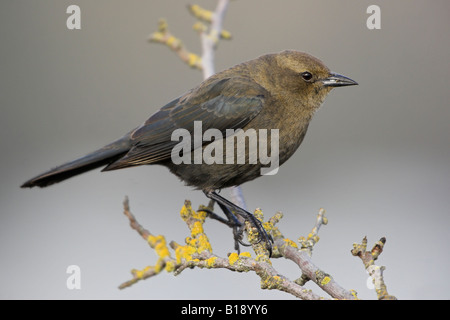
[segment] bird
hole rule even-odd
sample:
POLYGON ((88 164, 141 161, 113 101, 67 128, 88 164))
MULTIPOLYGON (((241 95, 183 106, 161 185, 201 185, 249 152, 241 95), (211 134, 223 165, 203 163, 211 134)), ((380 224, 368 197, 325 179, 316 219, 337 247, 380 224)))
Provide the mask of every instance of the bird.
MULTIPOLYGON (((356 81, 330 70, 321 60, 307 53, 294 50, 286 50, 262 55, 255 59, 243 62, 211 76, 194 88, 166 104, 144 122, 118 139, 91 153, 51 169, 23 183, 21 188, 46 187, 102 166, 102 172, 144 165, 158 164, 165 166, 188 186, 203 191, 208 198, 218 204, 228 219, 227 224, 233 228, 236 249, 242 241, 243 225, 236 216, 242 217, 258 229, 260 236, 270 252, 272 239, 267 234, 259 221, 251 213, 228 200, 219 194, 221 189, 241 185, 264 175, 262 170, 268 166, 261 157, 261 149, 257 150, 250 143, 242 148, 244 140, 227 149, 227 141, 236 141, 238 133, 255 133, 258 139, 257 148, 265 145, 266 155, 270 152, 276 162, 276 169, 288 160, 301 145, 313 116, 333 88, 356 85, 356 81), (193 138, 180 142, 180 134, 191 134, 193 138), (217 161, 205 163, 205 153, 217 161), (204 139, 207 131, 214 132, 213 138, 204 139), (194 135, 196 128, 200 130, 200 139, 194 135), (245 161, 235 161, 240 154, 245 161)), ((247 134, 248 141, 251 135, 247 134)))

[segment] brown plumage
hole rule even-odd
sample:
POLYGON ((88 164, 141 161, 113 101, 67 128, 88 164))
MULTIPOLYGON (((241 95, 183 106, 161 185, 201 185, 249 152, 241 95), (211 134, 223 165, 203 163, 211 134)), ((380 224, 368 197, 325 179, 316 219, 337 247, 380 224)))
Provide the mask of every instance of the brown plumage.
MULTIPOLYGON (((259 177, 261 164, 183 164, 175 165, 171 160, 171 151, 178 142, 170 140, 174 129, 183 128, 193 132, 193 121, 202 121, 203 131, 213 127, 225 133, 225 129, 241 129, 245 131, 249 129, 279 129, 279 165, 283 164, 297 150, 303 139, 313 115, 333 87, 357 84, 352 80, 333 73, 319 60, 305 53, 294 51, 284 51, 276 54, 268 54, 253 60, 242 63, 212 76, 190 91, 169 103, 154 114, 143 124, 112 143, 85 156, 50 170, 24 183, 22 187, 45 187, 98 167, 105 166, 104 171, 155 163, 165 165, 184 182, 199 189, 210 191, 241 184, 259 177)), ((246 153, 253 152, 247 148, 246 153)))
MULTIPOLYGON (((45 187, 90 170, 104 166, 103 171, 118 169, 141 165, 160 164, 165 166, 187 184, 204 191, 207 197, 216 201, 228 218, 227 224, 234 228, 235 248, 239 250, 238 242, 242 244, 243 225, 234 215, 234 213, 248 220, 259 230, 260 238, 266 242, 268 250, 271 251, 270 238, 262 227, 260 222, 250 213, 218 195, 214 190, 242 184, 261 176, 261 169, 267 162, 262 161, 258 152, 262 145, 267 147, 267 155, 276 155, 279 166, 289 159, 301 144, 314 114, 333 87, 356 85, 355 81, 340 75, 332 73, 321 61, 305 53, 294 51, 285 51, 275 54, 268 54, 253 60, 245 62, 214 75, 180 97, 168 103, 141 125, 114 142, 85 156, 52 169, 24 183, 21 188, 45 187), (219 138, 194 144, 195 137, 183 146, 190 147, 189 151, 176 149, 179 145, 179 141, 172 138, 172 134, 179 128, 190 134, 195 132, 195 120, 202 125, 201 134, 212 128, 223 135, 219 138), (194 161, 176 164, 172 157, 174 149, 180 155, 191 155, 190 160, 195 158, 196 152, 195 147, 202 148, 202 154, 208 150, 220 160, 209 164, 202 161, 196 165, 194 161), (232 148, 226 150, 227 142, 234 138, 233 134, 226 135, 230 129, 242 129, 244 133, 255 130, 258 140, 257 149, 241 141, 240 145, 236 142, 232 148), (272 130, 278 130, 278 149, 272 140, 272 130), (234 162, 229 163, 226 156, 232 149, 234 162), (246 161, 242 162, 236 161, 239 154, 244 154, 246 161), (222 157, 218 152, 220 146, 224 151, 222 157), (262 130, 267 130, 267 136, 261 134, 262 130), (248 161, 256 157, 256 162, 248 161)), ((225 222, 211 211, 210 216, 225 222)))

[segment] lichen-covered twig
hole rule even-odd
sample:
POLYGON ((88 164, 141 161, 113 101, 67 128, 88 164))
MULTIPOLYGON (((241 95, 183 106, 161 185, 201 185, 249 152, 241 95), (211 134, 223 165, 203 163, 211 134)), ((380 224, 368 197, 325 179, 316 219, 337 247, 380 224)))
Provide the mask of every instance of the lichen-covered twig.
POLYGON ((325 216, 325 210, 320 209, 316 220, 316 224, 306 238, 302 237, 299 238, 300 247, 293 241, 285 238, 278 229, 276 233, 272 233, 277 251, 279 255, 296 263, 302 271, 302 276, 294 282, 300 285, 304 285, 309 280, 311 280, 332 297, 336 299, 343 299, 352 300, 357 298, 355 292, 347 290, 341 286, 333 279, 331 275, 323 271, 312 262, 311 257, 312 249, 319 239, 318 232, 322 224, 327 224, 327 219, 325 216))
POLYGON ((223 20, 229 0, 219 0, 217 8, 214 12, 205 9, 197 5, 189 5, 188 8, 192 15, 199 20, 193 27, 199 33, 202 40, 202 57, 188 50, 181 39, 175 36, 169 31, 166 19, 160 19, 157 31, 152 33, 149 37, 149 41, 164 44, 177 54, 180 59, 191 67, 203 71, 204 79, 214 74, 214 51, 218 43, 219 39, 231 39, 231 33, 222 29, 223 20), (206 25, 205 23, 209 24, 210 26, 206 25))
POLYGON ((141 270, 134 269, 130 272, 134 275, 132 279, 124 283, 119 286, 120 289, 131 286, 138 281, 151 277, 158 274, 165 268, 169 271, 173 266, 175 261, 170 255, 166 243, 164 236, 154 236, 137 221, 134 216, 131 212, 129 206, 129 201, 127 196, 123 203, 124 209, 124 213, 129 220, 131 228, 137 231, 142 238, 147 241, 151 248, 153 248, 157 254, 159 258, 157 262, 154 266, 148 266, 141 270))
POLYGON ((327 225, 328 221, 325 215, 325 210, 321 208, 318 213, 315 226, 313 228, 306 238, 302 236, 299 238, 299 242, 301 246, 301 249, 304 250, 308 251, 309 255, 312 255, 312 251, 314 246, 319 240, 320 239, 318 235, 319 230, 322 225, 327 225))
POLYGON ((149 36, 149 41, 164 44, 177 54, 179 58, 189 66, 196 69, 202 70, 203 68, 200 56, 196 54, 189 51, 180 39, 174 36, 168 29, 168 25, 166 19, 160 19, 158 26, 158 30, 149 36))
MULTIPOLYGON (((261 288, 266 289, 277 289, 291 294, 299 298, 311 300, 323 299, 322 297, 290 280, 278 272, 272 265, 265 247, 258 241, 257 230, 249 230, 249 239, 257 256, 253 259, 250 252, 232 253, 226 258, 220 257, 214 254, 209 240, 204 231, 203 226, 206 217, 206 213, 201 206, 197 212, 192 209, 190 201, 186 200, 180 214, 190 229, 191 235, 185 241, 186 245, 181 245, 173 241, 169 244, 175 253, 175 257, 170 253, 163 236, 154 236, 139 224, 129 209, 128 198, 124 202, 124 212, 130 222, 131 227, 135 230, 145 239, 156 252, 158 256, 158 262, 153 266, 148 266, 141 270, 132 269, 133 278, 120 285, 121 289, 128 287, 140 280, 155 276, 163 270, 178 275, 186 269, 195 267, 202 268, 224 268, 232 271, 243 272, 255 272, 261 279, 261 288)), ((263 225, 269 231, 274 230, 277 235, 275 224, 281 216, 277 215, 263 225)), ((258 209, 255 216, 262 218, 262 212, 258 209)))
POLYGON ((229 32, 223 32, 223 23, 229 3, 229 0, 218 0, 216 8, 214 12, 203 9, 198 6, 194 6, 196 10, 191 6, 189 7, 192 14, 199 19, 208 22, 211 26, 204 28, 197 28, 200 34, 202 46, 202 59, 201 57, 203 76, 205 79, 211 76, 215 73, 214 61, 215 63, 214 54, 218 43, 221 38, 231 38, 231 36, 223 36, 229 32))
MULTIPOLYGON (((186 269, 195 267, 200 268, 224 268, 232 271, 243 272, 254 272, 261 278, 261 289, 274 289, 286 292, 302 299, 325 299, 310 290, 305 289, 302 285, 280 274, 273 266, 264 243, 260 241, 257 229, 247 223, 247 229, 248 239, 255 254, 254 259, 248 251, 240 254, 234 253, 229 254, 227 258, 220 257, 214 254, 209 240, 203 228, 207 215, 202 205, 197 212, 192 209, 190 201, 186 200, 180 214, 190 230, 190 236, 185 239, 185 245, 180 245, 174 241, 170 242, 171 253, 163 236, 154 236, 146 229, 140 225, 130 211, 127 198, 124 202, 124 212, 130 222, 131 227, 135 230, 145 239, 158 255, 158 262, 153 266, 148 266, 141 270, 132 270, 133 278, 122 284, 120 288, 128 287, 140 280, 155 276, 164 270, 178 275, 186 269)), ((330 275, 322 271, 311 262, 308 250, 299 249, 294 242, 284 237, 276 225, 282 217, 282 213, 278 213, 267 221, 263 223, 264 229, 274 237, 275 244, 272 258, 284 257, 295 262, 306 276, 317 284, 334 299, 355 299, 356 295, 352 292, 344 289, 336 283, 330 275)), ((258 208, 254 214, 257 219, 263 220, 263 212, 258 208)))
POLYGON ((387 289, 383 276, 384 266, 378 266, 374 263, 382 252, 387 238, 382 237, 379 241, 376 242, 371 251, 367 251, 367 239, 365 236, 360 244, 356 243, 353 244, 352 255, 360 257, 367 271, 372 278, 374 284, 378 299, 381 300, 396 300, 396 297, 388 294, 387 289))
MULTIPOLYGON (((200 33, 208 31, 208 26, 204 23, 210 24, 214 22, 214 18, 219 14, 216 8, 216 12, 211 11, 194 4, 195 5, 188 5, 188 8, 192 15, 200 21, 194 24, 193 29, 200 33)), ((218 32, 220 39, 229 40, 232 38, 231 33, 228 31, 223 29, 218 32)), ((218 8, 219 10, 223 10, 223 6, 218 8)))

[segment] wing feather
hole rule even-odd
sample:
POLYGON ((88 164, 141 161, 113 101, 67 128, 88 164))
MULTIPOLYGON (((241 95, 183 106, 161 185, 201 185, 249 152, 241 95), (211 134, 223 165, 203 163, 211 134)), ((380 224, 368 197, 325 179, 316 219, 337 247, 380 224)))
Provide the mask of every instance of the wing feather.
POLYGON ((214 127, 224 133, 226 129, 235 129, 242 128, 258 115, 264 105, 268 92, 261 86, 248 77, 230 77, 219 79, 209 79, 196 88, 169 103, 152 116, 131 134, 133 146, 128 153, 118 160, 103 170, 112 170, 136 165, 149 164, 170 159, 172 148, 179 143, 171 140, 172 132, 177 129, 184 128, 192 134, 194 130, 194 121, 201 121, 203 131, 214 127))

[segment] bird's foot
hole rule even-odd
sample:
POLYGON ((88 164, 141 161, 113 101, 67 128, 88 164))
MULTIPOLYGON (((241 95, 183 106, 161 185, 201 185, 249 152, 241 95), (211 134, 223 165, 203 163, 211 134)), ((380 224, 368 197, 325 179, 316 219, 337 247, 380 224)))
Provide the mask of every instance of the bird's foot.
POLYGON ((228 221, 222 218, 210 210, 204 208, 203 210, 208 213, 210 217, 219 221, 233 228, 233 233, 235 241, 235 248, 239 253, 239 244, 246 246, 251 246, 251 244, 245 243, 243 240, 243 235, 245 228, 244 224, 239 221, 236 215, 238 215, 250 223, 252 227, 256 228, 258 235, 258 239, 256 243, 264 242, 266 248, 269 252, 270 257, 272 253, 272 248, 273 238, 267 233, 262 224, 254 215, 219 195, 213 191, 204 191, 206 196, 217 203, 227 217, 228 221))
POLYGON ((239 244, 243 245, 244 246, 250 246, 250 244, 244 243, 242 239, 243 239, 244 227, 242 223, 231 213, 231 216, 227 215, 228 219, 228 220, 223 218, 215 213, 210 209, 206 208, 203 208, 199 210, 205 212, 206 212, 208 217, 212 219, 216 220, 232 228, 233 232, 233 237, 235 241, 234 248, 238 253, 240 253, 240 249, 239 244))

